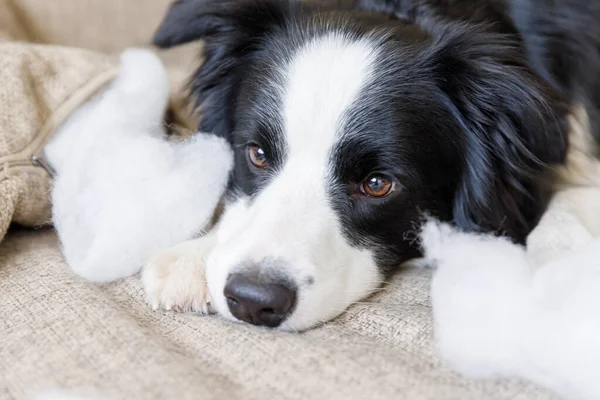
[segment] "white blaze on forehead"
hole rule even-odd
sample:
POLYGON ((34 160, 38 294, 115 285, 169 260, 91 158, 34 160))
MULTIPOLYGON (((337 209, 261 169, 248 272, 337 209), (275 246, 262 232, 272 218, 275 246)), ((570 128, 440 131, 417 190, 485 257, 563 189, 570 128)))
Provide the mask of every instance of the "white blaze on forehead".
POLYGON ((311 161, 326 164, 329 151, 335 141, 345 113, 357 98, 360 90, 371 78, 376 55, 372 44, 366 39, 355 40, 341 33, 330 33, 323 36, 315 38, 299 49, 292 59, 286 71, 284 89, 284 127, 288 149, 288 158, 292 159, 301 155, 310 153, 311 161))

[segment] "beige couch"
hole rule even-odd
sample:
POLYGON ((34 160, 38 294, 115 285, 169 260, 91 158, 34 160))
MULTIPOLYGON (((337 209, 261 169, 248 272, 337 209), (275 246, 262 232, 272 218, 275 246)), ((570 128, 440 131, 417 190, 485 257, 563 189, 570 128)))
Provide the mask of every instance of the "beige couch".
MULTIPOLYGON (((507 380, 488 382, 463 379, 441 363, 434 354, 430 301, 428 296, 430 271, 410 269, 397 275, 384 290, 370 300, 355 305, 344 315, 329 324, 302 334, 276 333, 225 322, 214 316, 208 317, 153 311, 146 305, 139 281, 134 277, 114 284, 98 286, 78 279, 63 262, 56 236, 50 229, 33 231, 14 227, 0 244, 0 399, 22 399, 43 389, 69 389, 81 394, 111 399, 432 399, 550 399, 549 393, 522 382, 507 380)), ((5 39, 59 44, 115 54, 128 46, 146 46, 169 0, 0 0, 0 34, 5 39)), ((164 54, 171 71, 173 82, 178 85, 194 65, 195 53, 188 48, 164 54)))

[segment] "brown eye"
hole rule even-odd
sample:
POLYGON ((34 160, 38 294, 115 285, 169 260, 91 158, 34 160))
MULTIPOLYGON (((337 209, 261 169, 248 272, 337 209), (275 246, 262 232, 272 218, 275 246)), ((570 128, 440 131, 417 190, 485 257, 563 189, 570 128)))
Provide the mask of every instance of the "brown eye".
POLYGON ((362 189, 364 193, 370 196, 379 198, 383 197, 387 195, 393 191, 395 187, 394 181, 383 175, 377 174, 373 174, 364 181, 362 185, 362 189))
POLYGON ((255 145, 250 145, 247 150, 250 160, 255 167, 262 169, 266 167, 268 163, 265 154, 264 150, 259 147, 255 145))

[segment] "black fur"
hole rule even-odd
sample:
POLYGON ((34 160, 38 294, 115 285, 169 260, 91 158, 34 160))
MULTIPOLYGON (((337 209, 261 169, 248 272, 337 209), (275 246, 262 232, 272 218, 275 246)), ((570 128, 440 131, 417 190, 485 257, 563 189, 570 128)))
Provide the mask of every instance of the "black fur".
POLYGON ((193 93, 204 114, 200 129, 228 139, 237 148, 232 186, 248 194, 255 195, 275 172, 260 174, 249 165, 242 147, 249 142, 260 143, 275 166, 285 164, 286 151, 280 129, 271 116, 278 112, 268 82, 276 78, 277 64, 307 39, 328 29, 342 30, 356 37, 373 34, 385 55, 377 62, 377 81, 360 95, 344 129, 353 133, 336 149, 335 180, 329 195, 349 238, 356 246, 377 247, 382 271, 391 272, 400 262, 418 254, 418 246, 407 237, 424 212, 452 222, 463 229, 504 234, 522 243, 542 214, 551 193, 541 179, 551 166, 563 163, 568 146, 568 114, 573 104, 584 103, 596 128, 600 106, 600 6, 581 0, 344 0, 308 3, 289 0, 180 0, 174 4, 154 38, 157 46, 168 47, 199 38, 205 39, 204 62, 191 81, 193 93), (403 188, 384 200, 352 198, 351 190, 372 171, 383 171, 394 176, 403 188))

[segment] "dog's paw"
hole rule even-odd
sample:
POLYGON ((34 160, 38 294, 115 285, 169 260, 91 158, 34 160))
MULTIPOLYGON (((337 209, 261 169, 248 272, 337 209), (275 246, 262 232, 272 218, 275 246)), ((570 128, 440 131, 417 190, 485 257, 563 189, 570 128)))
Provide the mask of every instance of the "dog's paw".
POLYGON ((211 300, 207 285, 205 274, 205 255, 201 246, 198 242, 203 239, 197 239, 173 247, 158 254, 147 263, 142 272, 142 282, 148 301, 154 310, 160 309, 181 312, 193 312, 203 314, 208 314, 212 311, 211 306, 211 300))

